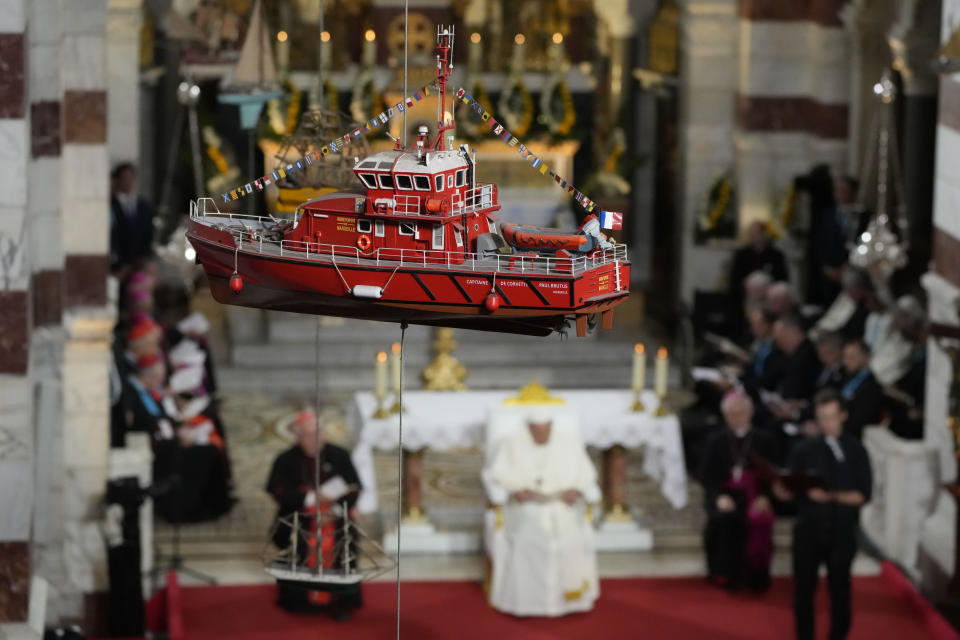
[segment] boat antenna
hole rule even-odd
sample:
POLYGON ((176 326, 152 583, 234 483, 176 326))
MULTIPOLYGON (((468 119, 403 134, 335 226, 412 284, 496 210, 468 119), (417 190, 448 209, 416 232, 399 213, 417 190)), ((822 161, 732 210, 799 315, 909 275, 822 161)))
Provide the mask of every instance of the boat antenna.
MULTIPOLYGON (((403 99, 405 103, 407 97, 408 49, 408 18, 409 0, 404 0, 404 63, 403 86, 403 99)), ((407 138, 407 109, 404 107, 402 126, 403 147, 406 148, 407 138)))
POLYGON ((318 87, 317 96, 317 107, 323 109, 324 99, 323 62, 323 45, 322 45, 324 29, 324 0, 319 0, 319 35, 317 43, 317 69, 318 67, 317 80, 318 87))
POLYGON ((455 27, 451 25, 442 27, 438 25, 437 30, 437 48, 438 52, 436 56, 437 62, 436 75, 440 97, 437 132, 437 136, 430 150, 438 150, 442 151, 446 149, 444 132, 455 128, 452 111, 449 124, 446 120, 446 90, 447 76, 453 70, 452 53, 455 31, 455 27))

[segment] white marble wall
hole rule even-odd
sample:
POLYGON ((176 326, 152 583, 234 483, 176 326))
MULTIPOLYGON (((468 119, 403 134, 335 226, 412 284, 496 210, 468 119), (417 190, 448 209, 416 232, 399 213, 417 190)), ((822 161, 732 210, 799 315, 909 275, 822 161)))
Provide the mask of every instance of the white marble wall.
POLYGON ((824 104, 846 104, 849 94, 848 35, 838 27, 821 25, 811 21, 761 21, 740 19, 739 24, 739 92, 744 95, 795 97, 800 96, 811 97, 824 104))
POLYGON ((0 521, 0 541, 24 541, 30 539, 31 512, 33 507, 34 484, 33 471, 32 395, 31 382, 27 376, 11 375, 0 375, 0 508, 4 514, 0 521))

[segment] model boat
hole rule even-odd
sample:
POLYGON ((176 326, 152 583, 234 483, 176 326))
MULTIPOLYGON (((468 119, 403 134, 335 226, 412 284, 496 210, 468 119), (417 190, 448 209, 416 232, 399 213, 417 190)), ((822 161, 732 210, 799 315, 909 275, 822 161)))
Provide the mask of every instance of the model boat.
POLYGON ((268 27, 264 18, 261 0, 256 0, 253 7, 247 33, 236 65, 232 75, 224 84, 218 97, 220 103, 235 105, 239 108, 241 128, 253 129, 266 102, 282 95, 277 80, 276 70, 270 45, 271 40, 268 27))
POLYGON ((356 524, 345 504, 334 506, 341 511, 336 515, 326 509, 310 508, 280 519, 277 524, 290 530, 291 547, 283 551, 264 554, 264 570, 280 584, 313 591, 336 592, 372 579, 394 568, 396 564, 375 541, 356 524))
MULTIPOLYGON (((500 206, 497 185, 479 182, 477 161, 464 144, 455 149, 446 135, 455 127, 452 118, 439 120, 432 137, 426 126, 421 126, 413 150, 398 142, 395 148, 360 159, 353 167, 358 188, 321 195, 300 204, 290 219, 220 213, 214 200, 205 197, 191 203, 188 238, 208 276, 214 297, 222 303, 294 312, 546 336, 573 326, 581 337, 593 326, 612 327, 614 308, 629 297, 630 267, 626 247, 606 239, 595 216, 588 216, 581 228, 567 232, 512 224, 498 219, 500 206)), ((453 29, 438 29, 437 81, 441 114, 448 114, 446 83, 452 64, 453 29)))

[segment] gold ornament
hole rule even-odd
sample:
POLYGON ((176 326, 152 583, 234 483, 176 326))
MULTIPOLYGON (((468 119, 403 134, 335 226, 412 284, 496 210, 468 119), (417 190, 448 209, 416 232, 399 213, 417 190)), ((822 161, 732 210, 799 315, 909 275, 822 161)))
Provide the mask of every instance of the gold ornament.
POLYGON ((423 377, 425 381, 425 389, 429 391, 464 391, 468 388, 462 383, 468 371, 452 354, 458 344, 453 337, 453 329, 443 327, 436 330, 436 337, 433 344, 435 355, 434 360, 426 366, 423 372, 423 377))

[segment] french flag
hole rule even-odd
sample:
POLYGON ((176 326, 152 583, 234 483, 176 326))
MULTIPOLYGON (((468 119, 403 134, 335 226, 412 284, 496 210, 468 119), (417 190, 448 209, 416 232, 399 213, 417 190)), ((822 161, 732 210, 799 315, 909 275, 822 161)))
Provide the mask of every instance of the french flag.
POLYGON ((619 212, 615 212, 602 210, 601 213, 600 220, 602 228, 610 230, 617 230, 622 229, 622 220, 623 214, 619 212))

